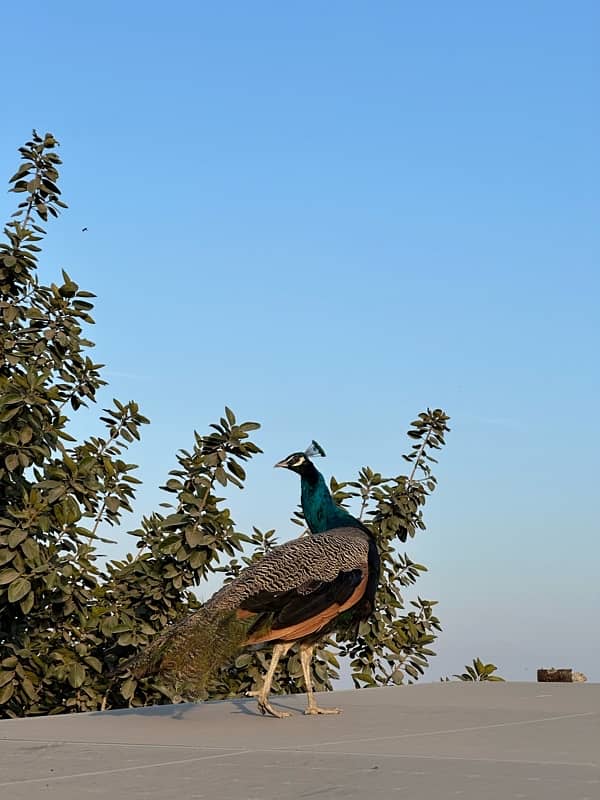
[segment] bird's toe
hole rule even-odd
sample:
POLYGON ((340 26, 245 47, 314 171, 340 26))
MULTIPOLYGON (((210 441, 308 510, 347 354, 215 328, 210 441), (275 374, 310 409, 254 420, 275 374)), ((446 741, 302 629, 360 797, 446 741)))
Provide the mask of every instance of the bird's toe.
POLYGON ((260 702, 260 700, 258 704, 260 710, 263 715, 267 713, 276 718, 286 718, 291 716, 291 713, 277 710, 268 702, 260 702))
POLYGON ((245 696, 256 697, 258 708, 262 715, 268 714, 277 718, 284 718, 292 716, 291 713, 276 710, 264 696, 260 690, 255 690, 251 691, 247 691, 245 696))
POLYGON ((324 708, 316 706, 307 707, 304 712, 305 715, 336 715, 342 713, 342 708, 324 708))

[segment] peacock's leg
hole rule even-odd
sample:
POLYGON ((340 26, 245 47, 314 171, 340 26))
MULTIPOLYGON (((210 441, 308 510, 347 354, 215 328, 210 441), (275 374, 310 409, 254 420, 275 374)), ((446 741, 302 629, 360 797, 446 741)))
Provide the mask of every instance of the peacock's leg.
POLYGON ((287 712, 280 712, 274 709, 269 702, 269 696, 274 675, 280 658, 286 655, 293 643, 282 643, 274 645, 271 662, 265 675, 264 682, 260 690, 248 691, 246 695, 257 697, 258 708, 263 715, 268 713, 277 718, 284 718, 292 715, 287 712))
POLYGON ((307 715, 330 714, 338 714, 343 710, 339 708, 322 708, 317 705, 315 699, 312 685, 311 670, 311 661, 315 645, 300 644, 300 658, 307 692, 308 704, 304 713, 307 715))

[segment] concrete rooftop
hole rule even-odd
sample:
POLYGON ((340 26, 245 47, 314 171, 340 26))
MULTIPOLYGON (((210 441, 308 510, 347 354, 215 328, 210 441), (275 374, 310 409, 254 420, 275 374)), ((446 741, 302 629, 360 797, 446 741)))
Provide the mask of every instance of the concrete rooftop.
MULTIPOLYGON (((596 800, 600 799, 600 684, 468 683, 455 682, 319 694, 322 705, 340 705, 345 710, 341 716, 308 717, 298 714, 283 720, 257 715, 253 699, 63 716, 0 721, 0 797, 14 800, 103 798, 135 800, 281 800, 311 798, 438 800, 445 797, 463 800, 596 800)), ((276 707, 300 713, 305 703, 304 695, 274 698, 276 707)))

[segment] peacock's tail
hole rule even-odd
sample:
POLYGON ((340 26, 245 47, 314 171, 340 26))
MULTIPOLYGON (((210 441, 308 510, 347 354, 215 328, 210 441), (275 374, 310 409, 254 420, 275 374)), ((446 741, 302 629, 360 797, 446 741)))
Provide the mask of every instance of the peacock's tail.
POLYGON ((137 679, 157 674, 166 682, 178 688, 188 696, 198 696, 202 694, 208 682, 220 668, 228 663, 244 644, 250 623, 238 617, 235 610, 217 610, 208 605, 177 623, 155 637, 149 645, 126 665, 137 679))

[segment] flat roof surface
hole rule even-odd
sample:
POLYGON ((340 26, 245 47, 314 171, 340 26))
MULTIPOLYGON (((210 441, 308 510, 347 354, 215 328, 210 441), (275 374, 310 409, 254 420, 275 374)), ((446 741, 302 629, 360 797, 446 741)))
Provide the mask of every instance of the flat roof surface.
POLYGON ((343 706, 342 716, 304 717, 305 695, 274 697, 273 705, 296 713, 286 720, 259 716, 253 699, 153 707, 144 709, 0 721, 0 796, 14 800, 96 798, 160 800, 279 800, 313 798, 439 800, 444 797, 465 800, 598 800, 600 796, 600 684, 472 683, 455 682, 319 694, 321 704, 343 706))

